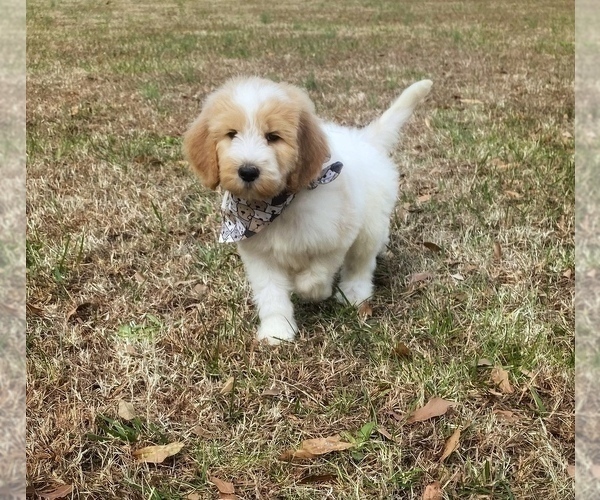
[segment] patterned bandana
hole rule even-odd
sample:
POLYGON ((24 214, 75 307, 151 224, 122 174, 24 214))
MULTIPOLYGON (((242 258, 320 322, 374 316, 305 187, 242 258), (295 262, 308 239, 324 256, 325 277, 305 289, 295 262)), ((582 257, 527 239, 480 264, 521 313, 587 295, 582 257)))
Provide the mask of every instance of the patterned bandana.
MULTIPOLYGON (((224 243, 237 242, 250 237, 262 230, 275 220, 292 201, 296 195, 284 192, 268 200, 248 200, 232 195, 229 191, 225 191, 221 209, 223 220, 219 242, 224 243)), ((322 184, 328 184, 338 177, 343 167, 342 162, 336 161, 325 165, 320 176, 309 185, 307 189, 314 189, 322 184)))

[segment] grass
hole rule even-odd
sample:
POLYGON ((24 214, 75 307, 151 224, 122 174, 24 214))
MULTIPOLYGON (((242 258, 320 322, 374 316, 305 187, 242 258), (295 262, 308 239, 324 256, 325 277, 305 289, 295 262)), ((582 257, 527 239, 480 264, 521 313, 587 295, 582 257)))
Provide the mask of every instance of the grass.
POLYGON ((210 499, 218 493, 209 476, 232 482, 240 498, 419 498, 428 484, 440 480, 446 498, 573 498, 575 489, 566 467, 574 462, 574 203, 573 8, 554 0, 534 4, 355 2, 323 6, 320 2, 265 4, 261 2, 215 6, 209 2, 156 2, 144 5, 28 1, 28 196, 27 297, 31 312, 28 323, 28 485, 39 491, 73 484, 73 498, 210 499), (201 188, 181 157, 181 134, 197 114, 203 97, 227 78, 238 73, 260 75, 301 85, 310 93, 321 116, 349 125, 364 125, 384 109, 407 84, 426 76, 435 81, 434 93, 409 124, 396 157, 404 174, 387 257, 378 264, 372 318, 360 319, 355 310, 332 302, 296 305, 301 334, 294 344, 271 348, 253 343, 256 319, 240 260, 232 247, 216 244, 219 196, 201 188), (354 441, 356 447, 297 464, 277 459, 304 440, 335 435, 354 441), (183 450, 160 465, 138 464, 131 453, 141 447, 183 441, 183 450), (435 396, 458 403, 447 415, 408 425, 406 416, 435 396), (503 394, 491 379, 492 366, 504 367, 515 392, 503 394), (443 447, 458 426, 462 430, 458 449, 441 463, 443 447), (127 421, 117 414, 120 401, 132 402, 137 418, 127 421), (430 279, 410 283, 411 275, 428 271, 430 279), (221 390, 231 376, 235 380, 229 391, 221 390))

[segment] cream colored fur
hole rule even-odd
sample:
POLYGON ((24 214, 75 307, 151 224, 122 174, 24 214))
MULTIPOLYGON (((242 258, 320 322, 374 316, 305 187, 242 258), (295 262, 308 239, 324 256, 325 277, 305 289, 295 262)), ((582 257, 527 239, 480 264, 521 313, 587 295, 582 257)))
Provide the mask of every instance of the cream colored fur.
POLYGON ((186 155, 204 182, 213 189, 219 184, 222 188, 247 199, 258 199, 271 197, 286 189, 298 193, 291 204, 268 228, 238 244, 238 250, 244 264, 261 321, 256 337, 272 344, 293 340, 298 329, 290 297, 293 292, 306 300, 322 301, 332 295, 335 277, 339 271, 338 298, 358 305, 373 294, 372 279, 377 256, 388 242, 389 220, 398 195, 399 174, 390 154, 397 142, 401 128, 416 107, 429 93, 432 83, 427 79, 408 87, 384 114, 365 128, 350 128, 323 122, 314 115, 313 105, 303 91, 291 86, 257 78, 233 80, 208 98, 200 116, 185 135, 186 155), (325 160, 328 152, 344 165, 341 175, 334 181, 311 190, 303 188, 318 175, 318 168, 325 160), (254 165, 259 171, 258 179, 250 183, 241 180, 237 170, 243 165, 254 165))

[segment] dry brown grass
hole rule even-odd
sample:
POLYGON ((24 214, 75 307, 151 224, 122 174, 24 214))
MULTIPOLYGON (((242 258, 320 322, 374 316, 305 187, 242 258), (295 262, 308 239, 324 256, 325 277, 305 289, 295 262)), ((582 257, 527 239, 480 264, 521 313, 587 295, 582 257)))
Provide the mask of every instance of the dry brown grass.
POLYGON ((573 48, 572 6, 558 1, 513 4, 472 2, 380 3, 265 3, 158 2, 142 4, 33 1, 28 3, 28 302, 31 306, 28 329, 28 484, 38 490, 72 483, 75 498, 214 498, 217 492, 208 475, 233 482, 240 498, 419 498, 427 484, 439 479, 448 498, 573 498, 567 465, 574 463, 573 48), (364 124, 383 110, 405 85, 423 76, 435 80, 435 93, 410 124, 397 157, 405 173, 388 258, 379 265, 373 318, 363 321, 353 311, 331 302, 297 306, 302 335, 295 344, 271 348, 253 344, 256 323, 241 265, 232 247, 216 244, 218 195, 202 190, 181 159, 180 138, 206 93, 238 73, 257 74, 302 85, 309 90, 322 116, 348 124, 364 124), (358 447, 295 465, 277 460, 281 453, 307 439, 341 433, 357 440, 358 447), (184 450, 161 465, 136 464, 131 451, 148 445, 184 441, 184 450), (406 424, 408 413, 436 395, 459 403, 448 415, 422 423, 406 424), (507 370, 515 393, 502 395, 490 380, 490 369, 476 366, 482 357, 507 370), (459 425, 463 429, 458 450, 440 464, 445 441, 459 425), (132 402, 139 418, 129 423, 116 414, 120 400, 132 402), (362 439, 357 431, 370 421, 389 431, 394 441, 376 432, 362 439), (412 287, 407 277, 426 270, 434 277, 412 287), (393 353, 400 341, 413 352, 409 360, 393 353), (440 254, 424 249, 423 240, 441 246, 440 254), (221 394, 222 386, 234 376, 232 392, 221 394), (494 259, 494 241, 500 244, 503 259, 494 259), (319 475, 321 482, 302 482, 319 475))

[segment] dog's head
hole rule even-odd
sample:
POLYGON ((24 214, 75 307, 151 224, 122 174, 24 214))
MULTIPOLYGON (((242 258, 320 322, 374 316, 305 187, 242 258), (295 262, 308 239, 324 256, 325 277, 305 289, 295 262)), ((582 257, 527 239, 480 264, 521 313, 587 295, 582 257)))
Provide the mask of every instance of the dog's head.
POLYGON ((231 80, 207 98, 199 116, 184 135, 184 149, 187 158, 205 186, 214 189, 219 185, 235 195, 250 200, 269 199, 285 191, 293 193, 307 186, 318 176, 329 153, 326 139, 314 111, 314 106, 305 92, 296 87, 258 78, 231 80))

